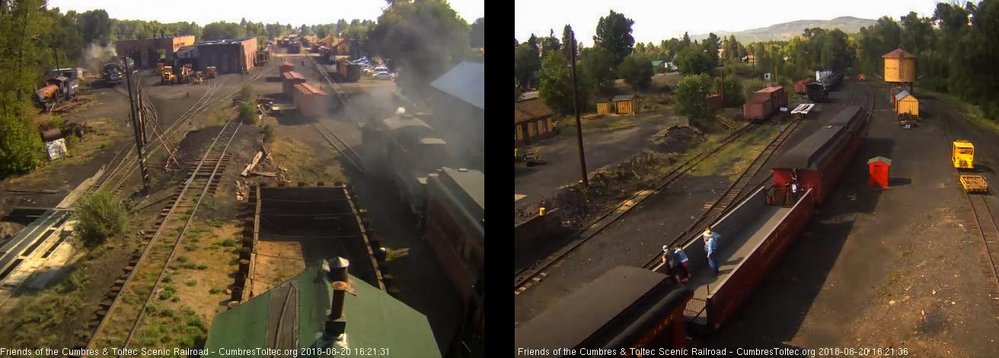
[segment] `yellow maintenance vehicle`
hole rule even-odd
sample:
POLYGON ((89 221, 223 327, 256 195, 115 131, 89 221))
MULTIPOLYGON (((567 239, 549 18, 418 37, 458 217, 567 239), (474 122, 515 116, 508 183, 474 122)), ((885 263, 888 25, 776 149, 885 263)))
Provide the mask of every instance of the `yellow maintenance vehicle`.
POLYGON ((180 71, 177 77, 177 83, 187 83, 191 82, 193 74, 193 67, 189 64, 184 64, 180 69, 180 71))
POLYGON ((176 82, 176 76, 174 75, 172 66, 166 65, 162 65, 160 69, 161 77, 161 84, 172 84, 176 82))
POLYGON ((213 79, 217 77, 217 73, 216 66, 207 66, 206 68, 206 72, 207 78, 213 79))
POLYGON ((974 169, 973 158, 974 160, 974 146, 970 141, 958 139, 953 142, 952 151, 952 160, 953 164, 956 169, 974 169))
MULTIPOLYGON (((952 163, 956 169, 960 171, 965 170, 974 170, 974 146, 970 141, 964 140, 954 140, 952 147, 952 163)), ((972 174, 959 174, 959 180, 964 190, 969 193, 989 193, 989 186, 984 176, 972 174)))
POLYGON ((204 80, 205 75, 203 71, 196 71, 193 76, 193 83, 195 84, 199 84, 203 83, 203 78, 204 80))

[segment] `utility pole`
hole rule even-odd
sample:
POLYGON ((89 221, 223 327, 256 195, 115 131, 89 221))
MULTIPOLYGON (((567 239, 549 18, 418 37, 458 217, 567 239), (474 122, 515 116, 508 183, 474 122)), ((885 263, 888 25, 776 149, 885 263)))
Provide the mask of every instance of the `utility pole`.
POLYGON ((128 67, 127 61, 125 61, 125 71, 128 88, 130 107, 130 113, 134 134, 143 188, 143 193, 148 193, 149 189, 149 178, 144 147, 144 128, 138 115, 136 106, 135 93, 133 89, 133 84, 132 69, 128 67))
POLYGON ((571 77, 573 92, 573 100, 575 116, 577 128, 577 138, 580 164, 581 168, 583 188, 585 188, 589 186, 588 180, 582 136, 582 130, 578 99, 578 92, 576 76, 576 54, 577 46, 574 35, 574 33, 570 28, 570 38, 572 42, 570 46, 571 77))

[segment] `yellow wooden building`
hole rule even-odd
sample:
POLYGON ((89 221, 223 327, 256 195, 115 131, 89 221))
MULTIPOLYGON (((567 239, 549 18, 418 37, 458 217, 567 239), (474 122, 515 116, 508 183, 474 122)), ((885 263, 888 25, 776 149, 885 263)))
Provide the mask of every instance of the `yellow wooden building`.
POLYGON ((597 108, 597 113, 600 114, 611 114, 613 111, 613 102, 609 101, 605 101, 603 102, 599 102, 596 104, 597 108))
POLYGON ((534 97, 515 102, 515 146, 517 147, 535 142, 539 140, 551 137, 555 135, 555 130, 554 113, 540 98, 534 97))
POLYGON ((615 113, 620 114, 634 114, 638 113, 638 108, 640 103, 637 95, 631 94, 633 95, 621 95, 613 97, 612 100, 615 109, 615 113))
POLYGON ((884 63, 884 78, 886 82, 911 83, 915 81, 915 56, 900 48, 896 49, 882 56, 884 63))
POLYGON ((919 106, 918 99, 910 94, 908 91, 903 90, 895 95, 895 107, 897 115, 908 114, 918 117, 919 115, 919 106))

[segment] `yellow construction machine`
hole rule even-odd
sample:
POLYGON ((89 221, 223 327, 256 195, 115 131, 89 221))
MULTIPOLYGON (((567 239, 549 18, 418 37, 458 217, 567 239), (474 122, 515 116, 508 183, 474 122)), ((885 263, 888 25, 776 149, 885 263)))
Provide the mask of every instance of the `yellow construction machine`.
POLYGON ((213 79, 217 77, 217 71, 215 66, 207 66, 206 68, 206 72, 207 78, 213 79))
POLYGON ((172 84, 176 82, 176 76, 174 75, 172 66, 166 65, 162 65, 160 69, 161 77, 161 84, 172 84))
MULTIPOLYGON (((952 147, 952 163, 954 167, 960 171, 968 171, 974 169, 974 155, 975 149, 973 144, 967 140, 954 140, 952 147)), ((990 191, 988 183, 984 176, 973 174, 959 174, 959 180, 964 190, 970 193, 987 193, 990 191)))

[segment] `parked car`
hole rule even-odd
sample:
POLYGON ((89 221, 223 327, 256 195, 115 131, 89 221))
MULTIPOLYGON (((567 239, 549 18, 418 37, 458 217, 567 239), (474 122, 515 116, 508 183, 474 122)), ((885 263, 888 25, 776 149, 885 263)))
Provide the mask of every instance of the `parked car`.
POLYGON ((384 71, 382 72, 376 72, 373 76, 374 79, 379 80, 391 80, 395 78, 395 75, 391 73, 384 71))

